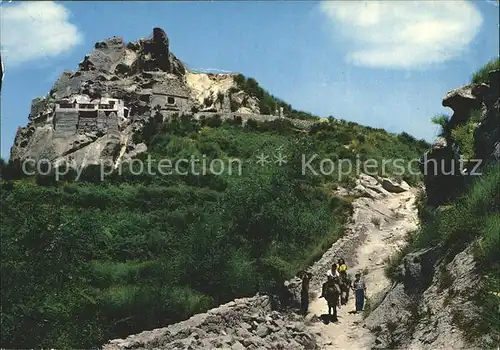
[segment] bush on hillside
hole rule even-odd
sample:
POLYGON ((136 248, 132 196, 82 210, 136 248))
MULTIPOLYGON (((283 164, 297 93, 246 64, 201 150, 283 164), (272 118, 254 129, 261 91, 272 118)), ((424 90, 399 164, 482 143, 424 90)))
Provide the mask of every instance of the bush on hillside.
MULTIPOLYGON (((278 98, 277 98, 261 87, 254 78, 248 78, 240 74, 234 76, 235 82, 239 89, 243 90, 248 94, 259 99, 260 114, 265 114, 274 115, 276 110, 282 107, 286 116, 293 119, 314 120, 318 120, 318 117, 306 112, 296 110, 291 107, 291 105, 278 98)), ((237 111, 238 106, 235 104, 231 106, 231 111, 237 111)), ((236 91, 230 91, 231 93, 236 91)))
POLYGON ((489 78, 488 73, 493 70, 497 70, 500 69, 500 58, 496 58, 491 60, 484 66, 472 75, 472 82, 478 84, 482 83, 489 84, 489 78))
POLYGON ((449 131, 449 123, 450 117, 444 114, 440 114, 433 117, 432 116, 431 122, 441 127, 440 131, 439 136, 446 137, 448 136, 451 131, 450 129, 449 131))

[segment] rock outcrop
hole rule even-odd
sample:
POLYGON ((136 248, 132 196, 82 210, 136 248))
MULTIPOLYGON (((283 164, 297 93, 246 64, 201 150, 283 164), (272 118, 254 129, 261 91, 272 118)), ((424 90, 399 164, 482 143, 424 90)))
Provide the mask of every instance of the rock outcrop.
POLYGON ((485 164, 493 162, 500 162, 500 77, 500 70, 498 70, 489 72, 489 77, 490 85, 488 89, 484 89, 483 97, 484 109, 484 117, 476 129, 474 137, 475 143, 475 158, 483 160, 485 164))
POLYGON ((352 196, 356 198, 365 197, 372 199, 380 199, 386 197, 392 193, 400 193, 408 191, 410 187, 405 181, 397 182, 393 180, 376 176, 372 176, 361 173, 355 182, 355 187, 350 190, 340 187, 337 190, 337 194, 341 196, 352 196))
POLYGON ((430 248, 408 254, 400 267, 400 282, 394 284, 375 308, 365 320, 366 326, 377 335, 376 348, 382 349, 398 347, 415 349, 420 348, 451 348, 458 349, 469 348, 472 342, 477 345, 488 339, 486 334, 484 339, 467 339, 459 328, 461 323, 471 322, 477 318, 478 310, 469 297, 475 294, 481 282, 474 260, 470 246, 456 256, 452 261, 448 263, 440 259, 434 248, 430 248))
POLYGON ((459 195, 484 167, 490 163, 500 161, 500 101, 499 84, 500 70, 489 72, 489 84, 471 84, 451 91, 446 94, 442 102, 443 106, 451 108, 454 112, 446 127, 444 139, 439 139, 423 157, 421 163, 421 169, 424 175, 424 180, 429 205, 437 206, 459 195), (470 163, 463 159, 458 144, 451 138, 451 131, 469 121, 474 110, 481 110, 481 120, 474 133, 474 145, 475 153, 474 158, 470 163))
POLYGON ((404 181, 400 181, 402 182, 398 183, 387 178, 383 178, 381 183, 382 187, 389 192, 396 193, 400 193, 410 190, 410 186, 404 181))
MULTIPOLYGON (((256 119, 260 119, 259 101, 239 88, 235 82, 235 74, 210 74, 189 72, 185 65, 169 50, 169 38, 162 29, 154 27, 152 37, 125 44, 122 38, 115 37, 96 43, 92 52, 84 57, 75 72, 64 72, 55 83, 47 96, 33 99, 27 125, 18 129, 10 155, 10 162, 42 159, 54 163, 64 162, 73 167, 95 164, 114 166, 146 150, 146 144, 134 143, 134 134, 140 133, 150 118, 168 119, 175 114, 194 114, 202 112, 223 114, 230 118, 232 113, 244 113, 256 119)), ((275 119, 281 116, 263 116, 261 117, 275 119)))

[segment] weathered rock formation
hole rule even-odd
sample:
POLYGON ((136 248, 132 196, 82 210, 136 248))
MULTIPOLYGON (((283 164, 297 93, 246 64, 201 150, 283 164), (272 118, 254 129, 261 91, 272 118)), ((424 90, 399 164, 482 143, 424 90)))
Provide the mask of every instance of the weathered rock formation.
POLYGON ((404 181, 399 182, 386 178, 382 178, 378 176, 372 176, 361 173, 355 182, 355 187, 350 190, 340 187, 336 191, 339 196, 351 196, 356 198, 363 197, 374 199, 380 199, 386 197, 392 193, 401 193, 409 190, 410 186, 404 181))
POLYGON ((500 76, 500 70, 489 72, 489 80, 490 84, 488 89, 485 89, 482 95, 484 107, 483 120, 478 126, 475 131, 475 158, 478 159, 484 160, 485 164, 492 162, 500 162, 500 76))
POLYGON ((429 204, 436 206, 454 198, 462 192, 466 185, 470 183, 481 168, 492 162, 500 162, 500 114, 499 83, 500 71, 496 70, 489 73, 489 84, 472 84, 451 91, 446 94, 442 102, 443 106, 451 108, 454 112, 448 123, 445 138, 437 140, 432 149, 424 155, 421 164, 429 204), (461 152, 457 144, 453 141, 450 131, 468 122, 473 110, 480 110, 482 115, 480 123, 475 130, 474 139, 475 156, 473 161, 468 163, 461 159, 461 152))
MULTIPOLYGON (((160 116, 164 120, 175 114, 193 114, 201 112, 224 114, 226 118, 232 117, 231 113, 248 114, 260 119, 259 101, 238 88, 233 74, 209 74, 189 72, 183 63, 170 52, 168 37, 162 29, 154 27, 152 37, 125 44, 122 38, 115 37, 96 43, 93 51, 82 60, 75 72, 64 72, 55 83, 47 96, 33 99, 28 124, 18 129, 10 156, 10 161, 36 160, 45 159, 54 162, 64 161, 72 167, 93 164, 107 164, 116 166, 121 162, 147 149, 144 144, 135 144, 132 136, 141 130, 150 117, 160 116)), ((276 116, 263 116, 273 119, 280 117, 276 116)))
POLYGON ((462 329, 464 324, 471 323, 478 319, 479 311, 470 298, 476 294, 479 286, 482 282, 476 266, 470 246, 456 255, 450 263, 442 260, 434 247, 411 253, 406 256, 399 268, 399 282, 395 283, 379 297, 372 305, 374 309, 365 320, 365 325, 377 336, 375 348, 384 349, 397 347, 398 348, 426 349, 447 348, 459 349, 470 348, 471 344, 481 346, 491 341, 485 333, 482 338, 468 339, 464 335, 462 329))

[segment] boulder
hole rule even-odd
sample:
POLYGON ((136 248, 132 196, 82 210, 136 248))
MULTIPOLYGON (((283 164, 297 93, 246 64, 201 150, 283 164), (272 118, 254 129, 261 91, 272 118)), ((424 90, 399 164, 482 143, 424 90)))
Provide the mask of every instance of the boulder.
POLYGON ((381 196, 378 193, 373 190, 363 186, 364 185, 359 184, 354 187, 350 194, 356 197, 366 197, 372 199, 377 199, 381 196))
POLYGON ((245 347, 238 341, 236 341, 231 347, 232 350, 245 350, 245 347))
POLYGON ((4 74, 4 68, 3 63, 1 58, 1 54, 0 57, 0 93, 1 91, 2 85, 4 74))
POLYGON ((402 279, 406 292, 411 292, 420 291, 426 288, 432 280, 434 273, 434 269, 437 258, 436 251, 436 247, 433 247, 421 250, 410 253, 404 257, 402 267, 401 266, 403 274, 402 279))
POLYGON ((382 178, 381 183, 382 187, 387 191, 393 193, 401 193, 410 190, 410 186, 404 181, 401 181, 401 183, 398 183, 394 181, 387 178, 382 178))

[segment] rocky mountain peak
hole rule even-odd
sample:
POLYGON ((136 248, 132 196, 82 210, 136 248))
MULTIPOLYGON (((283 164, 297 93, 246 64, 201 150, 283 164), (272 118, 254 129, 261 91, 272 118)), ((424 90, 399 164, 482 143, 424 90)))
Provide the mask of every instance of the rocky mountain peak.
POLYGON ((249 95, 235 84, 234 74, 207 74, 190 72, 182 62, 169 50, 169 38, 162 28, 154 28, 151 37, 127 43, 120 37, 115 36, 96 43, 92 51, 79 63, 76 72, 62 72, 47 96, 33 99, 27 126, 19 128, 11 152, 10 161, 44 158, 54 162, 66 160, 77 166, 84 164, 98 164, 104 161, 116 165, 121 161, 147 149, 145 144, 134 144, 132 135, 140 132, 150 118, 159 115, 165 120, 176 114, 193 114, 200 112, 230 114, 234 112, 259 115, 259 100, 249 95))

